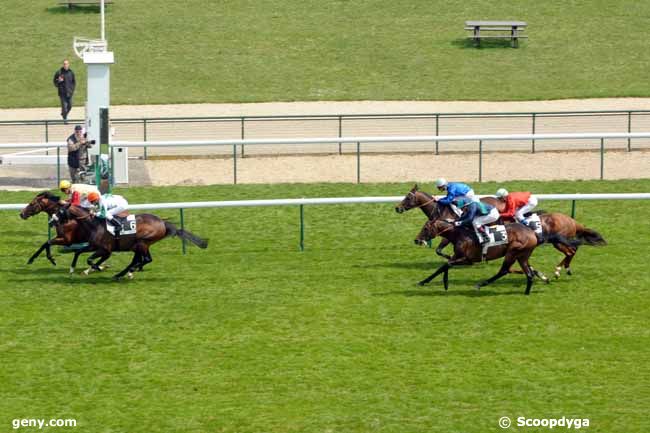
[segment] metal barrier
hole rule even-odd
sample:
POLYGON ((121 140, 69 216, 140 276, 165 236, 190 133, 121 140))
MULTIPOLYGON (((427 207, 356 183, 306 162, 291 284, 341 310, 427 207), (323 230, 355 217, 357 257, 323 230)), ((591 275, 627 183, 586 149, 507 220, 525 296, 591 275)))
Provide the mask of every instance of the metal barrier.
MULTIPOLYGON (((482 129, 505 133, 524 133, 557 132, 589 129, 587 123, 595 127, 629 133, 636 129, 646 129, 650 123, 650 110, 604 110, 598 111, 546 112, 456 113, 355 114, 313 115, 233 116, 132 118, 111 118, 112 126, 122 126, 126 138, 147 141, 174 138, 180 124, 193 123, 195 127, 182 129, 182 136, 188 138, 203 138, 215 135, 215 129, 219 130, 218 136, 241 139, 262 135, 267 136, 269 124, 284 124, 282 130, 284 135, 297 124, 300 135, 313 130, 317 136, 343 137, 347 135, 361 135, 365 134, 386 135, 391 134, 400 135, 409 130, 421 130, 428 135, 461 133, 479 122, 482 129), (172 129, 164 126, 173 125, 172 129)), ((27 137, 31 140, 37 140, 40 135, 47 143, 52 135, 60 136, 70 129, 60 120, 27 120, 23 121, 0 121, 0 141, 5 141, 3 130, 10 130, 7 136, 27 137), (11 130, 16 128, 20 133, 11 130)), ((536 153, 536 144, 533 139, 530 143, 531 152, 536 153)), ((435 154, 440 153, 439 143, 435 142, 435 154)), ((632 150, 631 139, 627 139, 627 149, 632 150)), ((241 156, 245 156, 245 146, 241 145, 241 156)), ((78 119, 70 122, 83 123, 85 119, 78 119)), ((338 144, 338 152, 342 154, 342 145, 338 144)), ((147 158, 147 148, 144 146, 144 157, 147 158)))
MULTIPOLYGON (((253 200, 228 201, 188 202, 166 203, 134 204, 129 206, 130 211, 141 210, 179 209, 181 230, 184 228, 184 209, 210 208, 245 207, 280 206, 299 206, 300 222, 299 249, 304 252, 304 205, 367 204, 398 203, 405 197, 401 196, 388 196, 386 197, 353 197, 319 198, 281 199, 253 200)), ((597 193, 593 194, 535 194, 539 200, 551 200, 572 201, 571 217, 575 216, 576 201, 587 200, 645 200, 650 199, 650 193, 619 193, 615 194, 605 193, 597 193)), ((26 204, 0 204, 0 210, 22 210, 26 204)), ((186 241, 182 240, 182 253, 186 254, 186 241)))
POLYGON ((137 142, 139 141, 115 141, 111 142, 111 147, 172 147, 195 146, 232 146, 233 162, 233 183, 237 184, 237 146, 252 145, 296 145, 300 144, 319 145, 330 143, 356 143, 356 175, 357 183, 361 183, 361 144, 377 143, 446 142, 473 141, 478 142, 478 181, 483 182, 483 141, 493 141, 524 140, 534 142, 538 140, 600 140, 600 180, 604 179, 604 167, 605 139, 615 139, 650 138, 650 132, 626 133, 606 132, 604 133, 578 133, 556 134, 506 134, 476 135, 392 136, 386 136, 374 137, 370 136, 325 138, 297 138, 263 139, 204 140, 184 140, 137 142))
MULTIPOLYGON (((428 136, 424 135, 408 136, 368 136, 325 138, 287 138, 253 139, 211 140, 132 141, 124 141, 116 140, 111 142, 111 148, 142 147, 175 147, 198 146, 232 146, 233 164, 233 183, 237 184, 237 146, 252 145, 295 145, 299 144, 308 145, 320 145, 330 143, 356 143, 356 182, 361 184, 361 144, 378 143, 443 142, 478 142, 478 181, 483 182, 483 141, 499 141, 524 140, 528 141, 549 140, 600 140, 600 180, 604 179, 604 169, 605 139, 633 139, 650 138, 650 132, 625 133, 609 132, 597 133, 538 134, 537 134, 503 134, 481 135, 440 135, 428 136)), ((44 147, 46 143, 26 143, 22 144, 8 143, 1 143, 0 148, 35 148, 44 147)), ((57 147, 57 184, 60 180, 60 149, 65 143, 47 143, 47 147, 57 147)))

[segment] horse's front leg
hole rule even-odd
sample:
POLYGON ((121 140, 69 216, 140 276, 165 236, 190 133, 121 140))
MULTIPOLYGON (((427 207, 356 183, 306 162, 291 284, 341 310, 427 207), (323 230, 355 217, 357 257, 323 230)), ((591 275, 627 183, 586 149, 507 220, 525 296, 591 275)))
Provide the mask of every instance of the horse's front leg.
POLYGON ((423 286, 428 283, 441 273, 445 272, 446 275, 450 265, 446 263, 441 266, 432 274, 428 277, 418 283, 419 286, 423 286))
POLYGON ((438 255, 447 259, 447 260, 451 260, 452 257, 448 255, 443 253, 443 249, 451 242, 447 239, 443 238, 438 246, 435 251, 437 255, 438 255))
POLYGON ((28 260, 27 264, 32 264, 36 258, 40 255, 43 250, 47 248, 49 249, 49 240, 45 242, 41 245, 41 246, 28 260))
POLYGON ((54 259, 51 254, 51 247, 50 249, 51 244, 55 243, 56 239, 52 240, 49 240, 43 243, 39 249, 30 257, 27 263, 28 264, 32 264, 37 257, 41 254, 43 250, 45 250, 47 259, 54 265, 56 266, 56 263, 54 259))

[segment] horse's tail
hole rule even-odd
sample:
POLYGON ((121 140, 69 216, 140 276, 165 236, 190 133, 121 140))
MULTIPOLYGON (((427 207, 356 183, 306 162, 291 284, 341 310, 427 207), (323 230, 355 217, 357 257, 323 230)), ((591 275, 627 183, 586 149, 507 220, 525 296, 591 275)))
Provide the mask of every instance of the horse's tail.
POLYGON ((585 227, 579 224, 576 224, 576 238, 582 241, 583 244, 594 246, 602 246, 607 245, 606 240, 596 231, 585 227))
POLYGON ((208 240, 205 240, 195 235, 189 231, 184 229, 179 229, 173 224, 167 221, 164 221, 165 226, 166 230, 166 237, 177 236, 181 238, 189 241, 193 243, 199 247, 203 249, 207 248, 208 240))
POLYGON ((572 249, 575 249, 584 243, 581 239, 569 239, 562 235, 555 233, 550 233, 548 234, 544 234, 544 242, 552 244, 559 244, 563 245, 572 249))

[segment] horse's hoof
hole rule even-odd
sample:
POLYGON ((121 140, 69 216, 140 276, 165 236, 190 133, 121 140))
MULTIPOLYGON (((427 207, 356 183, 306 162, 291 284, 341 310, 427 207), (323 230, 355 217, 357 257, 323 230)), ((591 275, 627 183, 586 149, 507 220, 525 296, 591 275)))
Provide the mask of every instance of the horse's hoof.
POLYGON ((131 280, 135 277, 134 276, 132 272, 128 272, 130 273, 127 273, 127 278, 131 280))
POLYGON ((422 281, 421 281, 416 284, 419 286, 424 286, 426 283, 422 281))
POLYGON ((569 269, 567 269, 567 275, 571 276, 572 275, 572 271, 569 269))
POLYGON ((481 290, 479 289, 483 286, 482 285, 481 283, 477 283, 475 286, 476 289, 479 290, 481 290))
POLYGON ((90 274, 90 269, 87 269, 81 273, 82 275, 87 276, 90 274))
POLYGON ((70 274, 74 274, 75 270, 75 268, 71 267, 70 266, 69 273, 70 274))
POLYGON ((27 264, 30 265, 33 263, 33 260, 28 260, 27 264))
POLYGON ((54 266, 56 266, 56 263, 54 259, 49 259, 50 263, 54 266))
POLYGON ((113 281, 118 281, 122 278, 118 275, 114 275, 112 278, 113 281))

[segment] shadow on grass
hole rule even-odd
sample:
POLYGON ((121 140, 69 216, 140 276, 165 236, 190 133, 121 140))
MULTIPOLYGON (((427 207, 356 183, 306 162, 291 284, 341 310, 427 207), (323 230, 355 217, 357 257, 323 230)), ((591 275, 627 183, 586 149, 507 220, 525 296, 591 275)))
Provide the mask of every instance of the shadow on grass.
POLYGON ((430 270, 432 273, 436 269, 444 264, 444 262, 434 262, 429 261, 425 262, 400 262, 378 263, 373 264, 353 265, 353 268, 371 269, 386 268, 406 269, 425 270, 430 270))
MULTIPOLYGON (((85 14, 99 14, 101 9, 99 5, 76 5, 71 8, 64 4, 64 5, 49 7, 46 9, 48 13, 61 15, 66 14, 74 15, 85 14)), ((108 4, 105 8, 105 11, 108 12, 110 8, 108 4)))
MULTIPOLYGON (((433 290, 420 289, 422 290, 411 290, 393 291, 373 294, 373 296, 394 296, 399 295, 409 297, 456 297, 460 296, 467 297, 482 297, 505 296, 525 296, 524 289, 507 291, 479 290, 474 289, 464 290, 455 290, 451 288, 447 291, 444 290, 441 285, 440 289, 431 288, 433 290)), ((533 287, 531 294, 536 292, 533 287)))
MULTIPOLYGON (((512 48, 510 39, 484 39, 480 41, 480 46, 477 46, 475 42, 470 38, 459 38, 452 40, 451 45, 458 48, 467 49, 475 49, 479 50, 484 49, 493 49, 497 48, 501 49, 506 48, 512 48)), ((521 48, 521 41, 519 41, 519 45, 521 48)))
MULTIPOLYGON (((30 242, 34 242, 33 240, 34 236, 39 234, 32 231, 11 230, 7 231, 3 231, 2 234, 5 239, 11 236, 27 238, 30 242)), ((47 239, 47 232, 45 228, 42 234, 46 241, 47 239)), ((22 238, 19 242, 23 242, 22 238)), ((18 241, 13 241, 14 243, 18 241)))
POLYGON ((87 276, 81 274, 87 267, 87 265, 79 263, 74 274, 69 274, 69 267, 70 263, 61 263, 57 262, 59 266, 42 267, 32 268, 28 265, 24 265, 11 269, 4 271, 17 277, 13 278, 5 278, 8 283, 21 283, 26 285, 22 287, 29 287, 28 284, 32 282, 40 282, 44 288, 54 283, 75 284, 122 283, 126 283, 134 281, 166 284, 170 280, 163 274, 164 270, 160 268, 158 276, 155 270, 145 268, 143 271, 135 272, 133 281, 126 278, 117 281, 113 281, 112 276, 123 270, 124 266, 112 266, 100 273, 94 272, 87 276))

